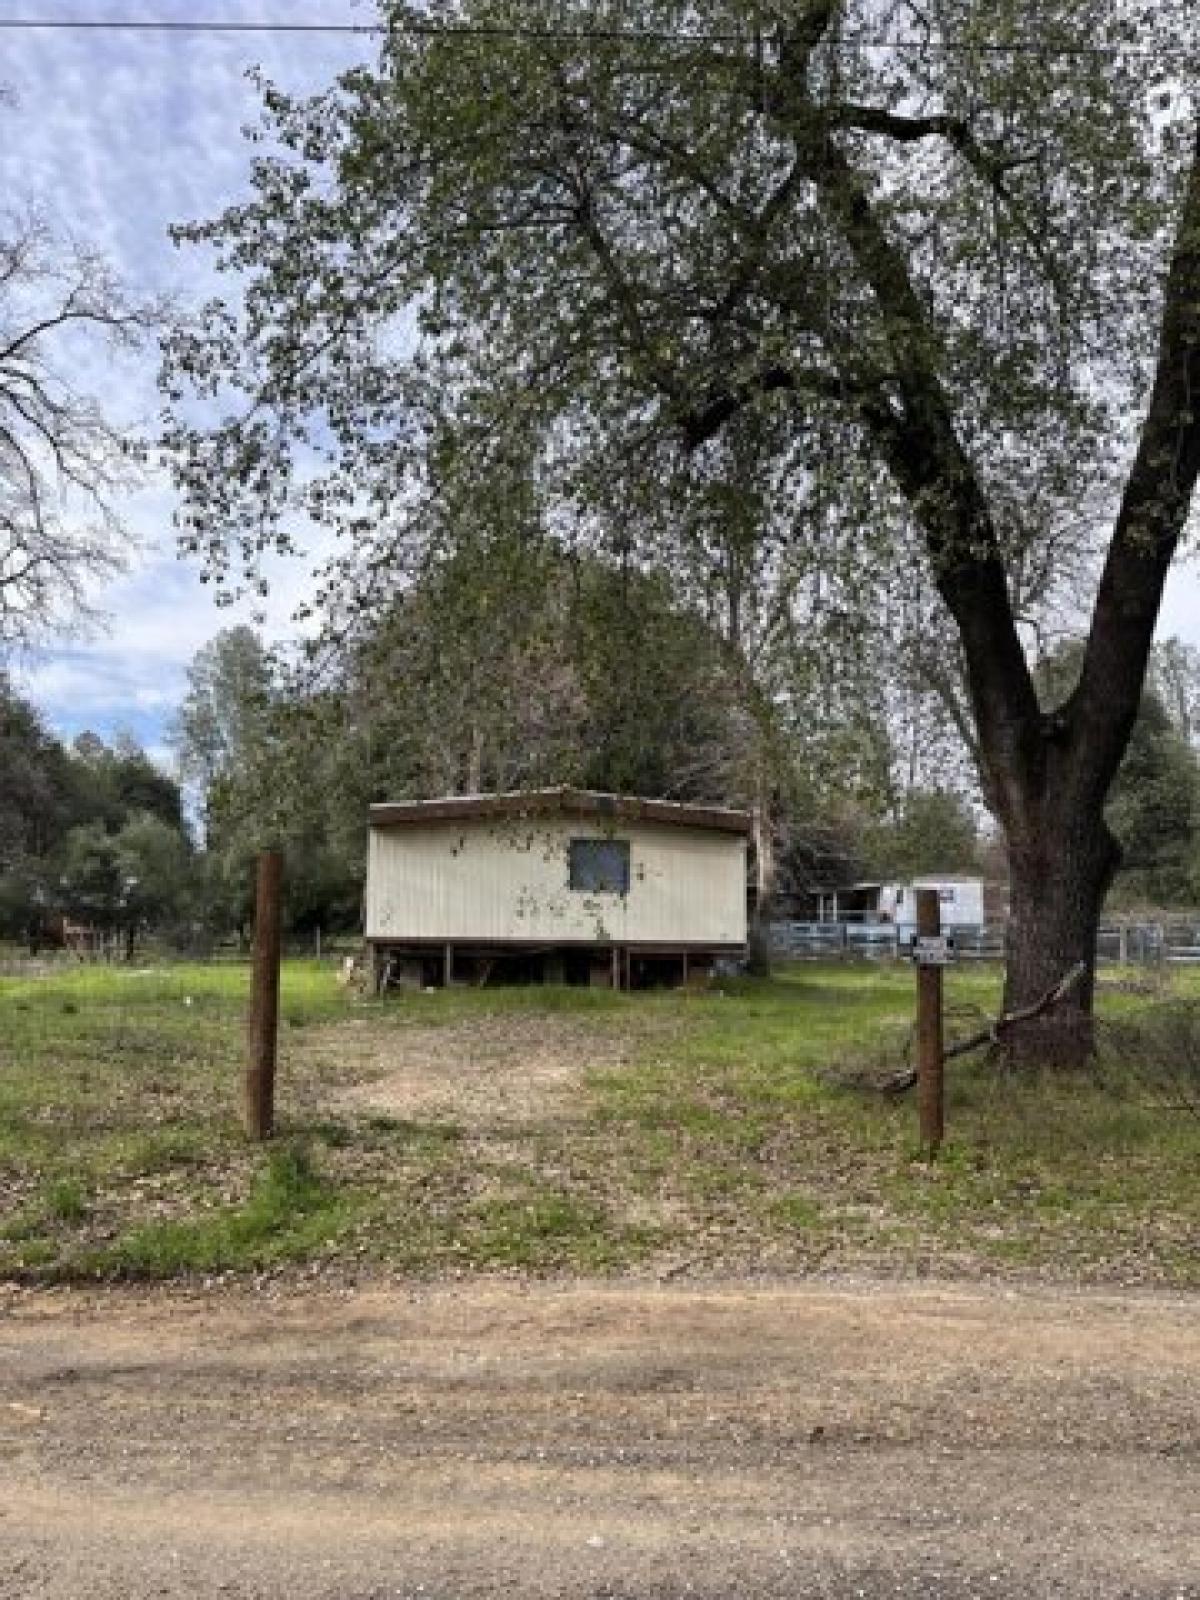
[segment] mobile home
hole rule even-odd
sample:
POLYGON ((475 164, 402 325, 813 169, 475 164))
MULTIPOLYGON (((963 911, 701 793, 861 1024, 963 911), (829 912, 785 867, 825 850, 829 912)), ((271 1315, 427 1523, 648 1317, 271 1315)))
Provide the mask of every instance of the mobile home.
POLYGON ((478 982, 502 975, 622 987, 685 979, 720 958, 743 955, 747 936, 746 885, 750 817, 747 812, 567 789, 556 789, 374 805, 370 811, 365 931, 380 986, 478 982))

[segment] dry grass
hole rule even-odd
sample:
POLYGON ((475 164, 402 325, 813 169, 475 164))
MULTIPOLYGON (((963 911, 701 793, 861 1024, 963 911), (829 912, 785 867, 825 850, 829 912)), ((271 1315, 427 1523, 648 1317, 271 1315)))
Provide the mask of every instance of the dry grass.
POLYGON ((306 1067, 325 1079, 327 1066, 351 1080, 328 1095, 328 1107, 338 1115, 362 1116, 374 1114, 449 1121, 472 1130, 554 1124, 575 1119, 588 1101, 588 1077, 594 1071, 616 1071, 635 1062, 663 1028, 648 1017, 629 1016, 622 1025, 560 1013, 525 1013, 475 1016, 450 1025, 397 1027, 389 1018, 377 1018, 350 1031, 340 1023, 322 1029, 304 1044, 306 1067))

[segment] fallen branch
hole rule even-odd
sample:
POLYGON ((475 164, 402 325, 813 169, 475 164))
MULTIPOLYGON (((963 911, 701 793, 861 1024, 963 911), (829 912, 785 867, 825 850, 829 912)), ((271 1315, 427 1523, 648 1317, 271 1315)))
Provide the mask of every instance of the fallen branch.
MULTIPOLYGON (((1040 1017, 1061 1003, 1087 974, 1086 963, 1080 962, 1074 967, 1050 990, 1035 1003, 997 1018, 990 1022, 987 1027, 944 1050, 942 1060, 947 1062, 986 1046, 999 1044, 1005 1035, 1015 1028, 1040 1017)), ((889 1095, 899 1095, 915 1087, 918 1081, 918 1073, 911 1069, 891 1079, 883 1086, 883 1092, 889 1095)))

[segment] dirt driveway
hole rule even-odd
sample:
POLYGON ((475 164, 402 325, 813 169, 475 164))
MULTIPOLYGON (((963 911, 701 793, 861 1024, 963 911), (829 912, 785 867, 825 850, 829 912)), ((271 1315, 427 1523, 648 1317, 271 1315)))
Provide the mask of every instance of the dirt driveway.
POLYGON ((588 1071, 623 1067, 654 1031, 654 1023, 642 1017, 619 1028, 598 1026, 584 1017, 532 1014, 496 1015, 479 1022, 423 1027, 411 1024, 402 1028, 359 1024, 351 1031, 341 1027, 318 1031, 305 1044, 309 1063, 318 1062, 327 1070, 333 1060, 344 1083, 329 1098, 334 1109, 432 1119, 447 1117, 470 1127, 503 1127, 525 1123, 550 1124, 578 1113, 588 1071))
POLYGON ((271 1294, 28 1294, 0 1300, 0 1596, 10 1600, 142 1600, 151 1596, 462 1600, 477 1596, 676 1597, 971 1597, 1159 1600, 1200 1594, 1200 1303, 1185 1299, 876 1284, 548 1287, 466 1282, 461 1287, 271 1294))

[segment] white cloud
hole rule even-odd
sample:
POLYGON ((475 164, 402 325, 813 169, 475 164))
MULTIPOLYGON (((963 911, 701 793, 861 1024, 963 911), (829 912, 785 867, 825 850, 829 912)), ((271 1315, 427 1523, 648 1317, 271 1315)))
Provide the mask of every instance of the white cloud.
MULTIPOLYGON (((167 236, 171 224, 213 215, 246 192, 252 153, 240 130, 258 116, 258 96, 245 74, 253 63, 294 92, 315 91, 374 48, 363 38, 308 35, 222 36, 30 31, 6 36, 0 80, 17 92, 18 108, 0 111, 0 190, 10 205, 29 199, 50 212, 62 228, 105 251, 121 276, 138 295, 167 293, 193 304, 212 289, 211 266, 199 250, 176 250, 167 236)), ((294 608, 311 592, 310 562, 269 562, 272 590, 260 607, 219 608, 194 567, 176 561, 171 486, 160 473, 125 501, 124 512, 138 545, 126 574, 92 597, 110 618, 102 632, 43 651, 18 667, 17 676, 55 725, 68 734, 87 721, 103 730, 124 726, 156 744, 183 690, 187 663, 212 634, 239 621, 260 622, 269 639, 285 637, 294 608)), ((71 348, 74 379, 125 425, 143 425, 158 412, 156 349, 116 362, 98 347, 71 348)), ((371 13, 353 0, 315 0, 303 7, 290 0, 211 0, 206 13, 222 21, 366 21, 371 13)), ((122 10, 133 17, 162 16, 169 6, 132 0, 122 10)))
MULTIPOLYGON (((194 568, 163 555, 150 557, 98 597, 108 610, 108 622, 90 637, 33 652, 14 672, 20 685, 43 709, 53 725, 74 732, 81 722, 100 721, 103 731, 128 723, 137 731, 148 722, 155 732, 167 723, 185 693, 187 669, 196 652, 219 631, 243 622, 257 627, 267 641, 276 642, 296 635, 292 614, 312 588, 308 560, 268 563, 272 589, 265 601, 220 608, 194 568)), ((321 557, 317 548, 308 559, 321 557)))
POLYGON ((1160 639, 1175 636, 1193 645, 1200 646, 1200 565, 1194 555, 1175 566, 1169 576, 1157 633, 1160 639))
POLYGON ((149 759, 164 772, 173 777, 178 777, 178 765, 174 752, 168 745, 160 743, 145 745, 145 752, 149 759))

